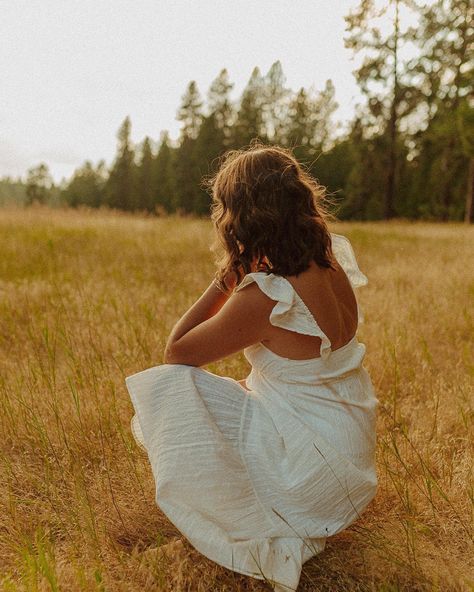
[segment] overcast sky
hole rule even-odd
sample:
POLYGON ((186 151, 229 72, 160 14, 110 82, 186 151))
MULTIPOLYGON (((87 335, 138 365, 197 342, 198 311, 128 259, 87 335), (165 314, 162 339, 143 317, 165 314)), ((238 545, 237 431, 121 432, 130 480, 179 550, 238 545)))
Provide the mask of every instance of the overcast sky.
POLYGON ((355 0, 0 0, 0 175, 23 176, 28 168, 42 161, 47 163, 56 181, 69 175, 88 158, 95 163, 103 157, 109 165, 115 154, 117 129, 127 114, 132 118, 132 141, 139 142, 147 135, 158 141, 161 130, 168 130, 172 139, 178 138, 180 124, 174 117, 190 80, 196 80, 203 100, 212 81, 225 66, 234 85, 231 98, 237 100, 256 65, 264 75, 276 60, 281 60, 287 86, 296 91, 302 86, 321 90, 329 77, 334 81, 339 109, 336 119, 349 120, 360 96, 351 71, 355 68, 350 51, 344 48, 345 14, 357 4, 355 0))

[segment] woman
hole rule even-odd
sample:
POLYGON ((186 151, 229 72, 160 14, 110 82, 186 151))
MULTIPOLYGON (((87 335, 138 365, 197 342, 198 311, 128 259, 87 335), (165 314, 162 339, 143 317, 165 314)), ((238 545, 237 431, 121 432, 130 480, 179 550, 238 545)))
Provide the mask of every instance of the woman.
POLYGON ((368 282, 359 269, 351 245, 345 237, 328 232, 322 189, 286 148, 255 143, 249 149, 227 151, 216 174, 206 181, 213 194, 212 217, 222 251, 215 279, 173 328, 165 348, 164 363, 125 378, 136 413, 131 424, 136 439, 147 451, 156 483, 156 503, 197 550, 217 563, 235 571, 270 582, 276 590, 297 590, 303 563, 324 548, 326 539, 350 525, 374 497, 377 483, 374 460, 376 407, 377 401, 370 378, 362 364, 366 347, 356 339, 359 309, 353 289, 368 282), (242 350, 253 368, 247 378, 240 381, 210 373, 200 367, 242 350))

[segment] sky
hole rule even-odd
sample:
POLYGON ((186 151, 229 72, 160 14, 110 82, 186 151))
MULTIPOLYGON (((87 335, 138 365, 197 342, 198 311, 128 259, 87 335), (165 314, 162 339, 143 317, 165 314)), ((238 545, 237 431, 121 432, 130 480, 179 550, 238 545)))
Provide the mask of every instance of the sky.
POLYGON ((0 176, 23 177, 28 168, 43 162, 47 164, 56 182, 68 177, 87 160, 112 162, 116 149, 116 132, 127 114, 132 121, 132 140, 138 143, 147 135, 158 141, 162 130, 167 130, 173 140, 178 138, 180 126, 176 114, 188 83, 195 80, 204 102, 211 83, 223 68, 227 68, 233 87, 231 98, 237 100, 256 65, 264 75, 275 61, 280 60, 286 79, 286 86, 296 93, 300 87, 322 90, 327 79, 333 79, 339 106, 335 119, 345 121, 351 118, 355 105, 362 100, 353 75, 356 64, 350 51, 344 47, 345 24, 344 17, 358 2, 352 0, 0 0, 0 176))

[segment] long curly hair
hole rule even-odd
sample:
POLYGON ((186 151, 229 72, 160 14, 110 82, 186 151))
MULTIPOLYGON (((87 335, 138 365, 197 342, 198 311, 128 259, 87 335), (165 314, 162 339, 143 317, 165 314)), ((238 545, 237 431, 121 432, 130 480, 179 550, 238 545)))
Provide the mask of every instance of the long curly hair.
POLYGON ((334 269, 331 239, 326 220, 335 218, 326 207, 327 200, 324 189, 295 158, 289 149, 276 145, 267 145, 253 139, 248 148, 228 151, 221 156, 217 172, 203 180, 202 186, 212 192, 211 216, 216 232, 216 240, 211 248, 217 253, 217 279, 222 280, 228 272, 235 271, 238 282, 257 265, 257 269, 283 276, 297 275, 308 268, 312 259, 321 267, 334 269))

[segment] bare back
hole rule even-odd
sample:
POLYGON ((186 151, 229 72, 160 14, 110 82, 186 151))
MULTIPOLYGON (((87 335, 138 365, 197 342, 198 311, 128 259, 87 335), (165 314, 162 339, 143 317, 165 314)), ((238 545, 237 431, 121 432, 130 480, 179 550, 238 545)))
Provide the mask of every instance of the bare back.
MULTIPOLYGON (((313 261, 308 269, 297 276, 287 276, 286 279, 293 287, 314 318, 321 329, 331 341, 331 347, 333 351, 347 344, 355 335, 358 324, 357 303, 354 292, 346 274, 338 262, 334 260, 336 270, 320 267, 313 261)), ((263 345, 278 355, 292 359, 308 359, 320 357, 321 337, 305 335, 268 324, 268 338, 262 340, 263 345)))

